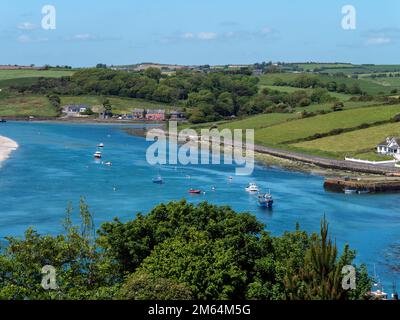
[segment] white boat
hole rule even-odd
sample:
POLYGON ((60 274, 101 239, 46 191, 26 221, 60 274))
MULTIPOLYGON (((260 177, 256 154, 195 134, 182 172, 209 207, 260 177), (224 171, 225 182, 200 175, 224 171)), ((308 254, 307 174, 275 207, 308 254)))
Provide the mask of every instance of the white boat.
POLYGON ((344 191, 345 194, 355 194, 357 193, 357 189, 349 188, 345 188, 344 191))
POLYGON ((248 192, 258 192, 259 190, 259 189, 256 183, 251 183, 244 189, 248 192))
POLYGON ((104 148, 104 144, 102 143, 100 143, 100 145, 99 143, 97 147, 100 148, 104 148))
POLYGON ((94 153, 94 157, 98 159, 99 159, 103 156, 102 155, 100 151, 97 151, 94 153))

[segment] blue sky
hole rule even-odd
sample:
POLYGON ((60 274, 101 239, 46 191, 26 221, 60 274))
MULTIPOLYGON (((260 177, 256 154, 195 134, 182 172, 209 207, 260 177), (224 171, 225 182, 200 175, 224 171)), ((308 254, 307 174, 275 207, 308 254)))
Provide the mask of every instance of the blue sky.
POLYGON ((312 61, 392 64, 400 62, 400 0, 350 0, 346 1, 328 0, 211 0, 78 0, 50 0, 46 1, 28 0, 1 0, 0 19, 0 37, 1 41, 0 64, 66 64, 74 66, 91 66, 100 62, 110 64, 129 64, 149 61, 182 64, 208 64, 249 63, 264 61, 312 61), (45 30, 41 29, 42 7, 48 4, 56 7, 56 30, 45 30), (344 30, 341 26, 342 15, 341 10, 344 5, 353 5, 356 10, 356 30, 344 30))

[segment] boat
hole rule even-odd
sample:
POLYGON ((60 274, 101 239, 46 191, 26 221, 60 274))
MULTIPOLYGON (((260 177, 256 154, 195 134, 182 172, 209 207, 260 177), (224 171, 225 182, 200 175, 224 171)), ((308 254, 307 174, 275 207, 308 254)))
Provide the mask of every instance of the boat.
POLYGON ((96 146, 99 148, 104 148, 104 145, 105 144, 101 143, 96 146))
POLYGON ((358 190, 358 194, 367 194, 371 192, 367 189, 362 189, 364 190, 358 190))
POLYGON ((0 123, 5 123, 8 122, 4 119, 0 119, 0 123))
POLYGON ((161 176, 160 175, 158 176, 157 177, 152 179, 152 182, 158 184, 163 184, 163 180, 161 176))
POLYGON ((269 193, 265 193, 267 194, 259 194, 258 197, 258 204, 260 207, 264 207, 271 208, 272 206, 274 201, 271 194, 269 193))
POLYGON ((99 159, 103 156, 102 155, 100 151, 97 151, 94 153, 94 157, 98 159, 99 159))
POLYGON ((257 187, 256 183, 251 183, 244 189, 248 192, 258 192, 259 190, 258 185, 257 187))
POLYGON ((345 194, 355 194, 357 193, 357 189, 351 188, 345 188, 344 191, 345 194))
POLYGON ((112 166, 112 162, 108 161, 103 164, 107 166, 112 166))
POLYGON ((201 194, 201 190, 197 189, 190 189, 189 192, 191 194, 201 194))
POLYGON ((374 276, 373 278, 375 281, 372 286, 376 288, 376 290, 371 290, 369 294, 371 299, 374 300, 386 300, 388 299, 388 295, 384 290, 379 278, 377 275, 375 265, 374 263, 374 276))

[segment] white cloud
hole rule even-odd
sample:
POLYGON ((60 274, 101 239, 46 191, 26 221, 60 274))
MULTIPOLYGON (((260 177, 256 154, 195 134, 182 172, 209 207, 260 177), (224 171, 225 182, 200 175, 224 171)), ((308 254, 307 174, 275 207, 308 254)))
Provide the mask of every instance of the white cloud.
POLYGON ((28 22, 24 22, 20 23, 17 27, 19 28, 17 29, 24 30, 33 30, 37 28, 38 28, 38 26, 32 23, 28 22))
POLYGON ((86 33, 87 34, 78 34, 74 35, 71 39, 74 40, 83 41, 92 40, 96 39, 96 37, 90 34, 86 33))
POLYGON ((392 42, 391 38, 382 36, 380 37, 372 37, 368 39, 367 38, 366 44, 369 45, 381 45, 388 44, 392 42))
POLYGON ((185 32, 187 33, 182 34, 182 38, 185 39, 191 39, 195 38, 195 34, 194 34, 190 32, 185 32))
POLYGON ((209 41, 220 40, 222 41, 235 39, 248 40, 260 38, 269 38, 274 39, 278 37, 278 33, 275 29, 264 27, 256 31, 238 30, 232 30, 221 32, 213 32, 209 31, 193 32, 190 31, 182 33, 166 36, 159 40, 163 43, 175 43, 181 41, 209 41))
POLYGON ((27 35, 20 35, 19 37, 18 35, 17 41, 21 43, 26 43, 43 42, 48 41, 48 38, 33 38, 27 35))
POLYGON ((212 40, 217 38, 217 33, 213 32, 201 32, 197 34, 198 39, 203 40, 212 40))
POLYGON ((260 33, 264 35, 266 34, 270 34, 272 31, 271 29, 267 27, 263 27, 260 32, 260 33))

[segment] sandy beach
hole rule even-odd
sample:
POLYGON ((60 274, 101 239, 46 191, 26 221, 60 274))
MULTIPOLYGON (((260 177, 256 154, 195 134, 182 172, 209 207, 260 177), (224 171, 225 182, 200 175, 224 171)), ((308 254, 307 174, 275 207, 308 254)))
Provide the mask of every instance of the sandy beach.
POLYGON ((18 148, 18 144, 14 141, 8 138, 1 136, 0 137, 0 166, 3 161, 8 158, 12 151, 16 150, 18 148))

